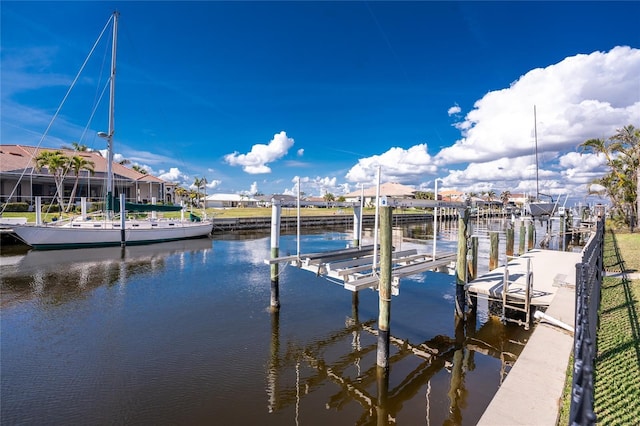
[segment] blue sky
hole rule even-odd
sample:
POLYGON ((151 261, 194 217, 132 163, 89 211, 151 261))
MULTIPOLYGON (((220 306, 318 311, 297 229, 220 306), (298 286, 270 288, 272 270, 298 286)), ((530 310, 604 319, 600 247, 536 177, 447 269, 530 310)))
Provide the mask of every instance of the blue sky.
MULTIPOLYGON (((342 194, 374 183, 379 165, 383 181, 393 181, 432 191, 435 179, 440 177, 439 188, 478 192, 487 191, 535 192, 534 123, 533 109, 536 104, 541 191, 554 194, 569 193, 576 201, 585 199, 588 183, 604 171, 602 158, 577 153, 576 146, 590 137, 606 138, 625 125, 640 127, 640 2, 169 2, 1 2, 1 143, 38 145, 59 104, 113 10, 120 11, 116 89, 116 153, 158 176, 189 186, 197 176, 208 179, 210 193, 293 193, 297 176, 301 179, 302 191, 309 195, 342 194)), ((99 151, 105 143, 95 133, 107 129, 106 101, 89 121, 93 103, 104 86, 105 47, 101 44, 64 108, 40 146, 56 148, 77 141, 99 151)))

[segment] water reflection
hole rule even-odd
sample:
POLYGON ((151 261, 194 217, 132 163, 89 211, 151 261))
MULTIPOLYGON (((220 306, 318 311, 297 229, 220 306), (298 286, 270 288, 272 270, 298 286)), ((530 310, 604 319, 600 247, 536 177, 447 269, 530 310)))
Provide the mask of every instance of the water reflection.
MULTIPOLYGON (((488 319, 476 330, 476 317, 470 316, 467 321, 456 320, 452 314, 451 321, 455 323, 454 336, 438 335, 424 341, 414 342, 405 337, 393 334, 393 314, 391 322, 389 370, 376 366, 377 334, 375 319, 359 322, 358 307, 358 294, 352 295, 352 316, 346 318, 344 327, 332 331, 310 344, 300 345, 295 341, 281 342, 280 313, 274 312, 271 317, 271 340, 267 382, 268 411, 272 413, 294 405, 297 425, 301 407, 316 391, 325 394, 325 409, 339 411, 355 402, 360 406, 360 414, 353 424, 403 424, 407 421, 414 425, 419 418, 424 418, 427 424, 463 425, 463 412, 469 405, 466 375, 476 369, 475 355, 492 357, 500 362, 499 380, 501 384, 522 349, 530 333, 515 327, 506 327, 496 319, 488 319), (415 398, 426 398, 422 413, 405 413, 407 405, 415 405, 415 398), (448 402, 444 411, 442 397, 432 388, 441 389, 445 383, 448 402), (332 392, 326 392, 326 382, 332 383, 332 392), (295 381, 291 380, 291 370, 295 370, 295 381)), ((488 384, 486 391, 493 394, 492 384, 488 384)), ((483 392, 476 383, 473 392, 483 392)))
POLYGON ((184 268, 189 258, 193 259, 197 256, 199 262, 206 262, 208 253, 212 248, 212 241, 207 238, 138 246, 93 248, 78 250, 64 250, 44 251, 30 250, 25 252, 15 251, 9 256, 2 256, 0 284, 1 298, 0 307, 37 297, 41 303, 61 304, 79 297, 87 290, 106 285, 114 285, 125 286, 129 277, 138 274, 159 274, 166 266, 166 259, 173 255, 178 256, 180 268, 184 268))
MULTIPOLYGON (((0 256, 0 288, 2 296, 1 418, 8 424, 292 424, 473 424, 478 420, 530 335, 514 325, 503 325, 480 304, 476 323, 455 324, 453 301, 455 283, 449 275, 430 272, 402 279, 400 294, 392 300, 390 369, 382 372, 376 367, 378 294, 369 290, 354 294, 322 278, 293 267, 281 268, 281 312, 269 314, 270 270, 263 260, 271 253, 268 233, 132 247, 48 252, 18 252, 0 256)), ((312 252, 342 249, 354 239, 348 228, 302 235, 302 251, 312 252)), ((281 254, 296 253, 295 233, 281 236, 281 254)), ((406 237, 400 229, 394 235, 394 242, 417 244, 421 251, 431 251, 430 241, 401 241, 406 237)), ((456 247, 443 233, 437 243, 456 247)))

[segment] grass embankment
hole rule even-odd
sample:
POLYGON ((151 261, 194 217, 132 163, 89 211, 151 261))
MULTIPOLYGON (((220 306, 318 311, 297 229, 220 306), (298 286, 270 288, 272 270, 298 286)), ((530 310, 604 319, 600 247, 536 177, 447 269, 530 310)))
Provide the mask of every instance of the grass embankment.
MULTIPOLYGON (((595 361, 595 373, 594 388, 595 410, 599 424, 616 425, 638 425, 640 421, 640 280, 632 280, 624 275, 620 277, 605 277, 601 291, 600 324, 597 336, 598 351, 595 361)), ((640 272, 640 234, 618 233, 608 232, 605 241, 604 266, 608 272, 640 272)))
MULTIPOLYGON (((208 218, 236 218, 259 217, 271 217, 271 208, 232 208, 220 209, 208 208, 206 212, 208 218)), ((353 215, 353 208, 300 208, 300 216, 353 215)), ((2 217, 26 217, 28 222, 35 222, 35 213, 31 212, 5 212, 2 217)), ((44 222, 50 222, 55 219, 72 217, 72 214, 61 213, 43 213, 42 218, 44 222)), ((397 213, 409 214, 414 213, 418 214, 431 213, 431 210, 415 209, 398 209, 397 213)), ((281 216, 297 216, 297 208, 292 208, 286 207, 281 209, 281 216)), ((163 212, 158 215, 165 218, 180 218, 180 212, 163 212)), ((364 215, 375 214, 375 208, 364 208, 364 215)), ((202 215, 202 209, 192 211, 195 214, 202 215)))
MULTIPOLYGON (((594 404, 598 423, 609 425, 636 425, 640 423, 640 279, 633 280, 624 274, 620 277, 604 277, 601 290, 600 321, 597 336, 597 354, 595 360, 594 389, 594 404)), ((640 272, 640 234, 606 231, 603 263, 605 270, 613 273, 617 272, 634 273, 640 272)), ((568 424, 573 358, 568 372, 567 383, 563 397, 563 404, 558 424, 563 425, 568 424)))

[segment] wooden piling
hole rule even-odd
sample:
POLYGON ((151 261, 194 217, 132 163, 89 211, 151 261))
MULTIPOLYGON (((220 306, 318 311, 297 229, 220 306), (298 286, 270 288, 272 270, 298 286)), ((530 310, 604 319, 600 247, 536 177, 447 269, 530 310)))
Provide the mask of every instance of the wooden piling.
POLYGON ((525 246, 526 232, 525 221, 522 219, 520 219, 519 243, 519 248, 518 253, 521 257, 525 252, 525 246))
POLYGON ((126 246, 126 225, 125 202, 125 194, 121 193, 119 197, 120 207, 120 231, 121 239, 120 244, 122 248, 126 246))
POLYGON ((268 409, 270 413, 275 412, 279 406, 279 394, 278 390, 279 386, 279 378, 278 373, 280 366, 279 356, 280 350, 279 323, 279 311, 275 310, 271 316, 271 329, 270 352, 269 365, 267 379, 268 409))
POLYGON ((515 233, 514 228, 510 225, 509 225, 506 230, 506 256, 513 256, 514 254, 514 241, 515 233))
POLYGON ((376 406, 376 425, 381 426, 386 426, 389 424, 388 411, 388 399, 389 377, 389 373, 388 368, 377 366, 376 371, 377 397, 376 406))
POLYGON ((467 257, 468 261, 468 280, 471 281, 475 280, 478 276, 477 269, 479 239, 476 235, 470 238, 471 244, 471 258, 467 257))
POLYGON ((496 269, 498 266, 498 259, 499 237, 499 233, 494 231, 489 233, 490 235, 490 243, 489 266, 489 271, 496 269))
POLYGON ((565 218, 564 214, 561 214, 560 217, 559 244, 559 250, 561 251, 565 251, 565 218))
POLYGON ((534 248, 535 242, 535 223, 533 218, 529 223, 528 228, 528 250, 530 250, 534 248))
MULTIPOLYGON (((467 256, 468 278, 468 282, 475 280, 478 276, 478 256, 479 238, 476 236, 469 238, 471 254, 467 256)), ((470 318, 475 321, 477 314, 477 294, 469 294, 469 302, 470 304, 469 309, 470 313, 465 320, 470 318)), ((457 319, 461 319, 460 318, 456 316, 457 319)))
POLYGON ((462 317, 464 316, 466 301, 464 287, 467 281, 467 269, 466 265, 467 259, 467 249, 468 225, 470 213, 469 207, 458 210, 458 245, 456 267, 456 297, 455 312, 457 316, 462 317))
MULTIPOLYGON (((281 216, 281 205, 279 200, 272 199, 271 237, 271 258, 273 259, 279 257, 280 220, 281 216)), ((270 306, 271 310, 278 310, 280 306, 279 295, 279 270, 278 263, 273 263, 271 266, 271 295, 270 306)))
POLYGON ((379 291, 379 308, 378 329, 377 352, 377 364, 379 367, 388 368, 389 359, 390 325, 391 280, 392 238, 392 218, 391 207, 384 206, 380 208, 380 252, 379 291))

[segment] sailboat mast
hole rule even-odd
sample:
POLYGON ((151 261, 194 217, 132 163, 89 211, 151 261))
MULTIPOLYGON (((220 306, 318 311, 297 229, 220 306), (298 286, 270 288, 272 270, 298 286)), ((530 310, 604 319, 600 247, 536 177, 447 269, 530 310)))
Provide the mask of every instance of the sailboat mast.
POLYGON ((115 116, 115 87, 116 65, 117 39, 117 32, 119 12, 115 11, 114 10, 113 17, 112 54, 110 80, 110 92, 109 115, 107 142, 107 202, 106 211, 113 211, 113 173, 112 166, 114 153, 113 152, 113 138, 115 130, 114 118, 115 116))
POLYGON ((539 196, 539 173, 538 156, 538 152, 537 129, 537 122, 536 111, 536 107, 534 104, 534 131, 535 147, 535 151, 536 173, 536 200, 538 200, 539 196))

